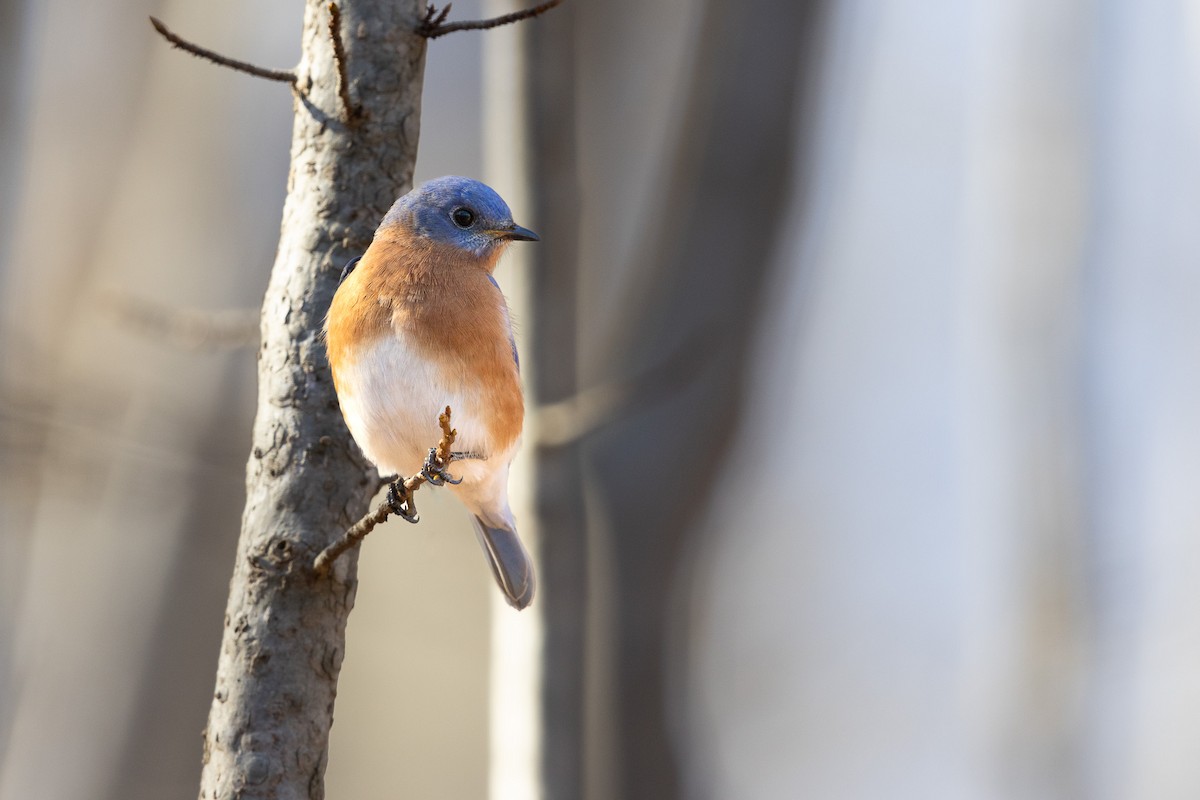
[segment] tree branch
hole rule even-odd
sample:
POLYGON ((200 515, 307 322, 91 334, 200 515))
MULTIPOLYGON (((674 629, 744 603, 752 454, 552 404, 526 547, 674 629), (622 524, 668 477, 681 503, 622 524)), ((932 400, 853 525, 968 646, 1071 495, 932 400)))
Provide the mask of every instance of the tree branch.
POLYGON ((218 65, 268 80, 283 82, 296 86, 296 73, 290 70, 275 70, 263 68, 249 63, 224 56, 186 40, 169 30, 166 25, 154 16, 149 17, 154 29, 174 46, 218 65))
POLYGON ((662 359, 625 378, 617 379, 581 389, 566 398, 538 406, 534 411, 537 446, 562 446, 579 440, 630 414, 637 407, 648 407, 680 394, 698 381, 716 353, 724 346, 721 329, 714 324, 703 324, 662 359))
MULTIPOLYGON (((336 540, 319 553, 314 561, 313 570, 319 577, 327 574, 333 562, 342 554, 358 544, 377 526, 393 514, 398 513, 391 497, 382 501, 374 511, 366 515, 348 529, 336 540)), ((436 467, 443 469, 458 458, 451 449, 458 432, 450 427, 451 409, 448 405, 438 419, 442 432, 442 436, 435 450, 436 467)), ((429 480, 422 472, 408 478, 392 482, 392 486, 401 485, 402 491, 398 492, 409 509, 410 521, 415 522, 419 519, 412 499, 414 492, 429 480)))
POLYGON ((260 313, 259 309, 233 309, 214 311, 174 308, 126 295, 113 293, 103 297, 100 302, 123 324, 150 338, 164 339, 178 346, 196 349, 234 349, 254 346, 259 342, 260 313))
POLYGON ((346 649, 345 630, 357 586, 357 549, 348 550, 324 580, 313 575, 314 558, 338 534, 370 510, 377 485, 374 472, 352 445, 340 413, 322 341, 322 325, 337 284, 338 266, 366 249, 386 205, 409 189, 417 150, 426 41, 411 31, 424 6, 416 0, 336 0, 347 22, 344 65, 351 85, 372 87, 355 98, 364 107, 361 125, 330 124, 340 103, 329 32, 329 0, 306 0, 293 108, 292 162, 274 264, 264 298, 258 363, 259 399, 246 475, 246 500, 231 580, 215 686, 206 729, 200 797, 321 798, 338 678, 346 649), (350 23, 372 33, 360 39, 349 30, 350 23))
POLYGON ((466 30, 485 30, 528 19, 538 16, 561 4, 564 0, 548 0, 534 7, 489 19, 449 23, 445 23, 451 6, 449 3, 439 12, 433 4, 428 5, 426 14, 415 31, 427 39, 432 39, 454 32, 466 30))
POLYGON ((352 102, 349 93, 349 83, 346 64, 347 59, 341 34, 341 15, 339 6, 334 2, 329 2, 328 8, 330 16, 329 21, 329 31, 333 46, 337 78, 337 91, 343 111, 343 121, 350 125, 360 117, 362 112, 361 107, 352 102))

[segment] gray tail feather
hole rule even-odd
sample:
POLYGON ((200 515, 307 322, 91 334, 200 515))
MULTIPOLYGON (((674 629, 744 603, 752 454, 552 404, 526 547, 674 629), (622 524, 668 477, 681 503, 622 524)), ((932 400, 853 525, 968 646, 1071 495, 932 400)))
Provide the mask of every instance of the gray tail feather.
POLYGON ((505 595, 508 603, 519 610, 528 606, 533 598, 535 587, 535 576, 531 559, 515 531, 502 528, 489 527, 478 516, 473 518, 478 539, 488 559, 497 583, 505 595))

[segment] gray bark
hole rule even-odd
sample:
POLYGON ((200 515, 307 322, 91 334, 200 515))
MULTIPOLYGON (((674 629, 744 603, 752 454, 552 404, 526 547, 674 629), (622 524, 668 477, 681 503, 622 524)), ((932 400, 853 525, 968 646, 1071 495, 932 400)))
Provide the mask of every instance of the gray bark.
POLYGON ((200 797, 321 798, 337 679, 344 652, 344 630, 356 590, 356 552, 344 555, 328 578, 315 579, 310 568, 315 554, 366 510, 377 485, 370 467, 356 451, 341 421, 319 331, 343 262, 366 249, 376 224, 393 200, 410 186, 417 145, 425 42, 413 33, 418 14, 415 0, 343 0, 342 17, 351 98, 362 106, 362 120, 354 127, 343 124, 325 0, 307 1, 288 187, 277 255, 262 311, 262 343, 259 358, 259 403, 247 473, 247 499, 229 597, 215 691, 206 732, 200 797))

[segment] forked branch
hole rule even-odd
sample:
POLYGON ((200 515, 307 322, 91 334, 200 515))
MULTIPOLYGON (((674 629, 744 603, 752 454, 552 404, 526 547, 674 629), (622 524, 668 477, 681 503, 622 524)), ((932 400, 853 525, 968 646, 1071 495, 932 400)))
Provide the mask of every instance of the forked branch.
MULTIPOLYGON (((416 490, 429 481, 429 471, 425 470, 410 477, 394 481, 388 495, 375 510, 365 516, 347 530, 336 540, 321 551, 314 561, 313 570, 319 576, 327 575, 334 560, 359 543, 378 525, 395 513, 413 523, 418 520, 413 496, 416 490)), ((452 450, 458 432, 450 426, 451 409, 448 405, 438 419, 443 434, 430 458, 433 471, 444 473, 444 469, 459 457, 452 450)))
POLYGON ((440 11, 432 4, 428 5, 426 14, 416 29, 417 33, 427 39, 432 39, 454 32, 466 30, 484 30, 536 17, 561 4, 564 0, 549 0, 530 8, 484 20, 479 20, 445 23, 451 7, 450 2, 440 11))
POLYGON ((264 68, 239 60, 230 58, 188 41, 169 30, 166 25, 154 16, 149 17, 154 29, 174 46, 187 52, 221 66, 269 80, 288 83, 294 87, 298 78, 293 70, 277 70, 264 68))

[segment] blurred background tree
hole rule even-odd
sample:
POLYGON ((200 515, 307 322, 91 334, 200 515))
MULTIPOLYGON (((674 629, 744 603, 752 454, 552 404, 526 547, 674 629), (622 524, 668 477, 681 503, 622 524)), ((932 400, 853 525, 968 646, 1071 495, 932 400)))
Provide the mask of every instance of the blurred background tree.
MULTIPOLYGON (((329 797, 663 797, 1184 798, 1200 792, 1191 746, 1198 723, 1200 511, 1200 325, 1197 10, 1186 2, 783 2, 570 2, 522 29, 445 37, 430 45, 417 180, 452 172, 487 178, 545 240, 498 276, 517 306, 532 397, 521 520, 535 519, 546 590, 528 615, 499 604, 457 508, 431 491, 420 526, 377 530, 364 546, 327 774, 329 797)), ((242 495, 254 393, 252 349, 184 349, 125 326, 104 301, 115 294, 187 309, 252 309, 261 297, 278 230, 290 123, 287 93, 169 52, 144 22, 150 12, 220 51, 279 66, 295 63, 300 22, 295 4, 7 2, 0 5, 0 526, 0 797, 158 797, 193 796, 242 495)), ((453 10, 464 19, 508 9, 465 2, 453 10)))

